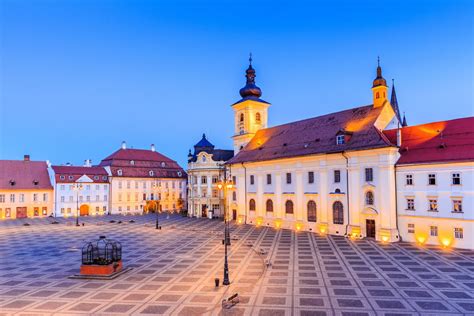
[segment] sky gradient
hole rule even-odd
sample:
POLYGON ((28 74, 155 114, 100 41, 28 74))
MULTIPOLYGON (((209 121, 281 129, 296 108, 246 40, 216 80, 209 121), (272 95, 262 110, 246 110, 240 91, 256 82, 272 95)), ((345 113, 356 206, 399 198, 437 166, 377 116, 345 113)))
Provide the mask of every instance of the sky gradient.
POLYGON ((381 58, 384 77, 390 82, 394 77, 401 112, 406 112, 408 125, 473 116, 473 1, 466 1, 188 1, 36 0, 2 0, 0 4, 0 159, 22 159, 23 154, 30 154, 33 160, 49 160, 54 164, 81 164, 85 158, 97 162, 119 148, 122 140, 135 148, 148 148, 153 142, 159 151, 186 167, 187 152, 205 132, 217 148, 232 149, 233 113, 230 105, 240 99, 238 92, 245 82, 244 72, 248 65, 248 53, 252 51, 257 84, 263 91, 262 99, 271 103, 268 122, 271 126, 372 103, 371 85, 375 75, 377 56, 381 58))

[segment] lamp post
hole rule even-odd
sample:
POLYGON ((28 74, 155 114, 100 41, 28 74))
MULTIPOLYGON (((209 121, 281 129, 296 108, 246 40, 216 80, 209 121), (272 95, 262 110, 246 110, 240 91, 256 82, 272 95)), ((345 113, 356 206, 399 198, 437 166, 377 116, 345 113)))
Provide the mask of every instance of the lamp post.
MULTIPOLYGON (((160 230, 161 230, 161 227, 159 225, 159 203, 155 202, 155 208, 156 218, 155 229, 160 230)), ((153 183, 153 189, 155 189, 157 188, 157 184, 155 183, 153 183)), ((157 195, 159 194, 157 193, 156 193, 157 195)))
POLYGON ((80 226, 79 221, 80 212, 79 207, 79 191, 82 190, 82 184, 78 183, 76 183, 75 185, 74 183, 73 190, 77 191, 76 192, 76 226, 80 226))
POLYGON ((233 187, 232 181, 224 179, 219 182, 218 186, 219 190, 223 190, 224 204, 223 202, 224 212, 224 244, 225 248, 224 261, 224 272, 223 285, 229 285, 230 283, 229 279, 228 258, 228 252, 227 248, 230 243, 228 222, 227 213, 227 190, 233 187))

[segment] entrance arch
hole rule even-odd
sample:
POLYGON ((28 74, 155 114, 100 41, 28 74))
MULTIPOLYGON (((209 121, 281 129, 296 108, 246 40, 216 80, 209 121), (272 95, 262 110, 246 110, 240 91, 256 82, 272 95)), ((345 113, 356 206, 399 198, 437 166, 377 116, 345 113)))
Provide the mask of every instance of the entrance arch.
POLYGON ((82 206, 81 204, 79 211, 80 209, 80 216, 88 216, 89 214, 89 205, 85 204, 83 204, 82 206))

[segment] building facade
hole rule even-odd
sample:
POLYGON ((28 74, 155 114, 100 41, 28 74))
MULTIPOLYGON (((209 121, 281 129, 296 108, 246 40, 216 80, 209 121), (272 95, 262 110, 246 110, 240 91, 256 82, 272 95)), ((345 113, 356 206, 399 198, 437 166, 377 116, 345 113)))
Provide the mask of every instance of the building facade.
MULTIPOLYGON (((415 126, 405 127, 401 130, 401 141, 400 152, 401 156, 396 165, 397 187, 397 207, 399 230, 403 240, 417 243, 474 249, 474 117, 470 117, 415 126)), ((397 131, 384 132, 390 139, 395 140, 397 131)))
POLYGON ((236 191, 230 196, 231 210, 234 218, 245 223, 358 237, 370 237, 385 241, 398 241, 400 237, 397 227, 395 183, 395 164, 399 157, 398 148, 383 135, 383 130, 401 126, 398 104, 392 105, 388 98, 387 85, 380 66, 377 67, 377 76, 372 85, 373 104, 292 123, 266 128, 268 116, 269 103, 261 99, 261 90, 255 84, 255 71, 251 64, 246 73, 246 86, 239 91, 242 99, 232 105, 234 112, 234 147, 236 155, 226 164, 231 169, 236 191))
POLYGON ((108 174, 104 167, 91 166, 88 160, 84 166, 51 166, 54 173, 55 207, 55 216, 61 217, 105 215, 109 213, 109 197, 110 191, 108 174))
POLYGON ((0 160, 0 219, 48 217, 53 213, 53 203, 54 197, 53 192, 53 188, 48 170, 48 163, 45 161, 31 161, 29 155, 25 155, 23 160, 0 160))
POLYGON ((121 148, 109 156, 102 160, 99 166, 104 167, 109 176, 110 182, 109 198, 110 200, 109 209, 112 214, 129 214, 133 213, 140 214, 147 211, 147 209, 157 201, 161 211, 175 211, 186 208, 186 182, 187 176, 183 169, 173 160, 156 151, 153 144, 149 150, 139 149, 128 149, 125 142, 123 142, 121 148))
POLYGON ((223 192, 218 189, 218 182, 222 179, 225 170, 224 165, 226 161, 233 157, 234 150, 227 150, 215 149, 213 144, 209 142, 204 133, 202 138, 194 147, 194 152, 189 151, 188 158, 188 215, 194 217, 223 217, 223 192))

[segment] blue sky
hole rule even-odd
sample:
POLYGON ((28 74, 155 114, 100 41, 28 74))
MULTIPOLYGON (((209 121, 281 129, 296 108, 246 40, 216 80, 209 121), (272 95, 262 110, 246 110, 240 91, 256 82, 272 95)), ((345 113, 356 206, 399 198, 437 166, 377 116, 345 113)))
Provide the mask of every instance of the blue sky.
POLYGON ((20 159, 27 152, 36 160, 49 160, 56 164, 68 162, 79 164, 88 158, 96 163, 119 147, 122 139, 135 148, 148 148, 153 142, 159 151, 185 166, 187 152, 200 138, 204 131, 218 148, 232 148, 233 114, 230 105, 239 99, 238 91, 244 84, 244 72, 248 64, 248 52, 253 52, 258 84, 262 89, 264 99, 272 103, 269 112, 269 125, 276 125, 371 103, 371 83, 375 76, 376 60, 380 54, 384 77, 389 81, 395 77, 399 104, 411 125, 473 115, 473 1, 156 1, 68 0, 2 0, 0 8, 0 159, 20 159))

